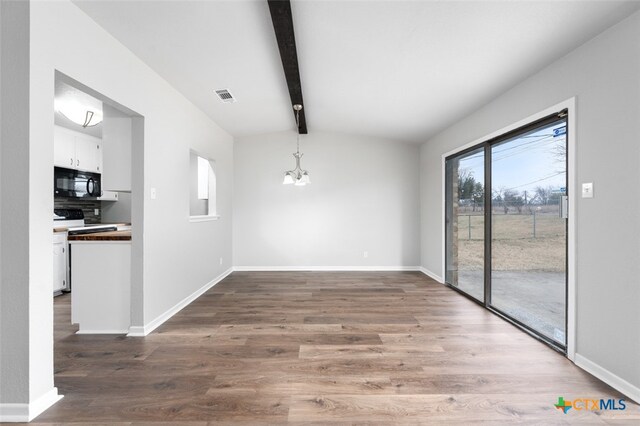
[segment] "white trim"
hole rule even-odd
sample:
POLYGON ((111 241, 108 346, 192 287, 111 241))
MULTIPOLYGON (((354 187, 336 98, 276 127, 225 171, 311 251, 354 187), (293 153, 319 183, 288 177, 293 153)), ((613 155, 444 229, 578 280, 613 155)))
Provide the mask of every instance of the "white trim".
POLYGON ((127 334, 129 331, 129 329, 119 330, 90 330, 82 329, 84 330, 79 330, 74 334, 127 334))
POLYGON ((130 326, 129 328, 129 332, 127 333, 127 337, 145 337, 150 332, 145 332, 145 326, 130 326))
POLYGON ((447 268, 446 261, 446 193, 446 158, 449 154, 443 154, 441 158, 441 180, 442 184, 441 199, 442 212, 441 221, 441 242, 442 246, 441 261, 442 267, 441 272, 444 278, 446 275, 447 268))
POLYGON ((577 353, 575 355, 575 364, 579 367, 606 383, 620 392, 630 399, 637 403, 640 403, 640 388, 632 384, 620 377, 599 365, 577 353))
POLYGON ((39 398, 29 404, 29 421, 30 421, 39 415, 63 398, 63 395, 58 394, 58 387, 53 387, 50 391, 46 393, 39 398))
POLYGON ((234 271, 280 271, 284 272, 287 271, 420 271, 420 266, 235 266, 234 271))
POLYGON ((233 272, 233 268, 229 268, 229 269, 188 296, 144 326, 131 326, 129 329, 128 337, 145 337, 173 316, 200 296, 225 278, 233 272))
POLYGON ((577 180, 576 147, 576 98, 572 97, 566 100, 512 124, 443 154, 441 158, 442 178, 442 216, 441 220, 442 230, 442 272, 446 274, 446 228, 445 224, 446 210, 446 170, 445 161, 446 157, 487 141, 564 109, 568 109, 568 136, 567 141, 569 154, 568 159, 568 176, 567 174, 569 200, 567 277, 567 358, 573 361, 575 356, 576 340, 576 302, 577 262, 576 245, 577 231, 576 214, 577 196, 579 192, 577 180))
POLYGON ((218 215, 198 215, 194 216, 189 216, 189 223, 205 222, 218 220, 221 217, 218 215))
POLYGON ((567 178, 569 190, 569 201, 567 251, 568 255, 567 266, 567 356, 571 361, 575 361, 577 317, 576 311, 577 301, 576 291, 577 275, 577 254, 576 250, 577 240, 577 203, 578 193, 576 143, 577 124, 576 97, 566 100, 563 107, 568 109, 568 172, 567 178))
POLYGON ((420 272, 431 278, 439 283, 444 284, 444 281, 442 277, 427 269, 423 267, 420 267, 420 272))
POLYGON ((55 386, 51 390, 34 401, 30 403, 0 403, 0 422, 29 422, 38 416, 47 409, 64 397, 58 394, 58 390, 55 386))

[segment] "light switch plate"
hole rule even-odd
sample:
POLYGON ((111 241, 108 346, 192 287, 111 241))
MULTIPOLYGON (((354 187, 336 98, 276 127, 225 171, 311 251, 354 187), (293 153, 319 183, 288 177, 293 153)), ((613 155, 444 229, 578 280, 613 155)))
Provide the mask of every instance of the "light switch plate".
POLYGON ((150 191, 150 198, 152 199, 156 199, 157 193, 156 188, 151 188, 150 191))
POLYGON ((582 186, 582 198, 593 198, 593 183, 583 183, 582 186))

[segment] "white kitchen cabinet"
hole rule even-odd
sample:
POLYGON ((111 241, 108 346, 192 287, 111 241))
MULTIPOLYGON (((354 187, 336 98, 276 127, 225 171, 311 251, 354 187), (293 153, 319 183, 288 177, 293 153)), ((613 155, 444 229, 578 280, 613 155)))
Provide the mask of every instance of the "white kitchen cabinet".
POLYGON ((69 131, 59 126, 54 126, 54 165, 59 167, 74 168, 75 164, 75 136, 69 131))
POLYGON ((54 165, 60 167, 97 173, 102 173, 102 165, 103 161, 102 150, 102 140, 98 138, 58 126, 54 126, 54 165))
POLYGON ((58 293, 67 288, 68 276, 68 246, 66 233, 53 233, 53 292, 58 293))
POLYGON ((78 170, 101 173, 102 166, 101 143, 100 139, 85 135, 76 137, 76 167, 78 170))
POLYGON ((72 322, 79 325, 78 334, 124 334, 129 332, 131 304, 131 241, 93 241, 73 240, 69 242, 71 246, 71 261, 73 281, 73 287, 71 295, 72 322))

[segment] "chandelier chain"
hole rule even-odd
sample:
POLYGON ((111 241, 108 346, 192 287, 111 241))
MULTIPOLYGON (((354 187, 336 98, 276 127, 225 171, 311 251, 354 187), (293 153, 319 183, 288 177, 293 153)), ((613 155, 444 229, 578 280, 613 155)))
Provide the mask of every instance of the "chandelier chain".
POLYGON ((299 132, 300 134, 299 125, 299 110, 296 110, 296 123, 297 141, 297 152, 299 155, 299 143, 300 137, 299 132))

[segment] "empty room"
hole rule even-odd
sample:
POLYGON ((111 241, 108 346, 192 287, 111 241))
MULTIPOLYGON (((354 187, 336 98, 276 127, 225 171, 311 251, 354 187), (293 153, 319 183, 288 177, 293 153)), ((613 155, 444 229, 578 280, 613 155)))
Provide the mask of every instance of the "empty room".
POLYGON ((534 1, 356 0, 0 0, 0 422, 42 425, 385 424, 638 424, 640 413, 640 1, 571 0, 534 1))

